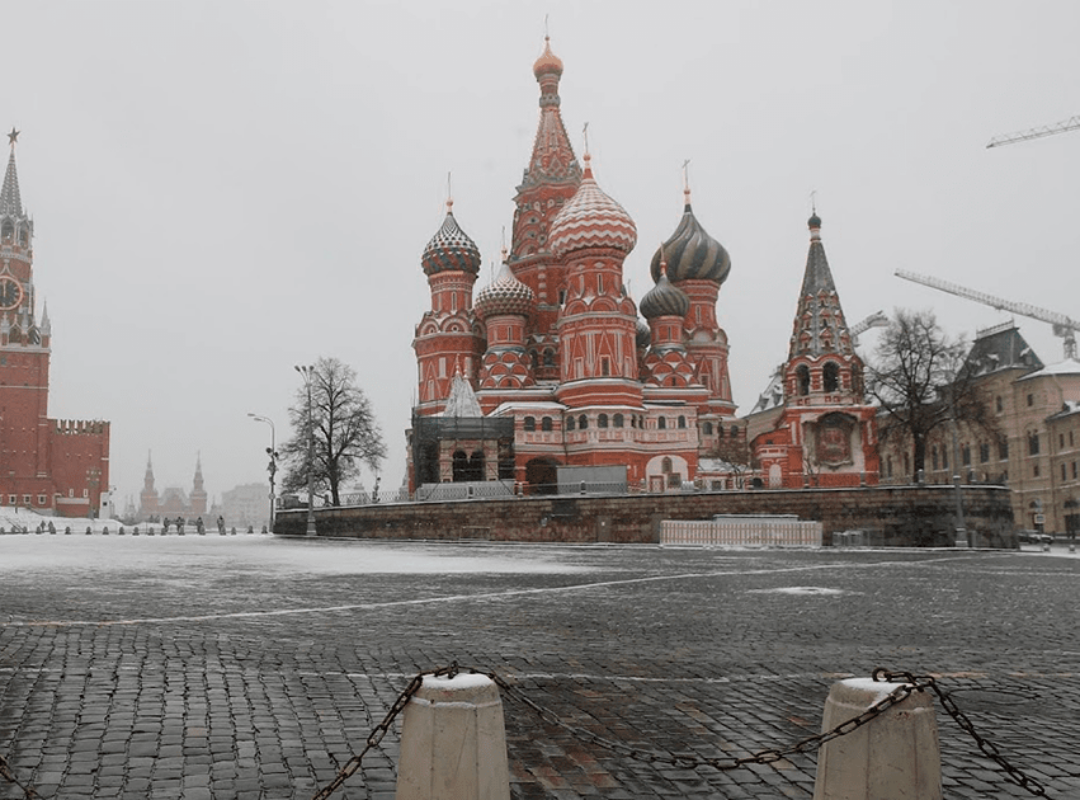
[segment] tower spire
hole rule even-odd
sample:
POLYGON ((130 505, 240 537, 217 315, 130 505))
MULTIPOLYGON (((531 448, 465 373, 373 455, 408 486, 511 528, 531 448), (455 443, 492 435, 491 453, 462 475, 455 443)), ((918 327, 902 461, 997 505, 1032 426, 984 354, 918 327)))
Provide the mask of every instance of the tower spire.
POLYGON ((15 217, 22 217, 23 213, 19 188, 15 157, 15 145, 20 132, 13 127, 11 132, 7 134, 9 139, 10 151, 7 167, 0 195, 0 215, 9 215, 15 217))

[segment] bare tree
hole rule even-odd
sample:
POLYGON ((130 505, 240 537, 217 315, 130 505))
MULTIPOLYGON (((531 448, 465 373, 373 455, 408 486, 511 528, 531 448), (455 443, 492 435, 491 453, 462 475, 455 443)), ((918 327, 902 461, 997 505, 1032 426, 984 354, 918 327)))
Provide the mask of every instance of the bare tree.
POLYGON ((912 449, 912 479, 924 469, 928 442, 932 432, 953 422, 982 428, 994 434, 997 427, 973 371, 963 368, 968 346, 964 338, 950 338, 941 327, 932 311, 913 311, 898 309, 882 337, 869 371, 868 392, 879 403, 884 416, 879 432, 882 442, 892 437, 907 442, 912 449))
POLYGON ((307 490, 309 470, 316 493, 329 491, 333 505, 340 505, 340 487, 358 474, 361 464, 367 464, 374 473, 386 455, 386 448, 368 399, 357 383, 355 370, 337 359, 324 357, 317 361, 310 375, 311 409, 309 418, 308 385, 301 386, 289 411, 290 421, 295 433, 280 449, 287 470, 281 486, 287 493, 307 490), (311 431, 312 444, 309 449, 308 431, 311 431), (309 451, 314 459, 309 463, 309 451))

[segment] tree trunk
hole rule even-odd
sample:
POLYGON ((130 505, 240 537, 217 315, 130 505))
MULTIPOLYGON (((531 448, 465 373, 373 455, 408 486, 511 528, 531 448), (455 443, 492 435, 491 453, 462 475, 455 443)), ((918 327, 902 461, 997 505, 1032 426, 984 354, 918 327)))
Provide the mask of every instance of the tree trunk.
POLYGON ((913 436, 914 445, 912 482, 917 483, 920 472, 924 471, 926 454, 926 436, 916 432, 913 436))

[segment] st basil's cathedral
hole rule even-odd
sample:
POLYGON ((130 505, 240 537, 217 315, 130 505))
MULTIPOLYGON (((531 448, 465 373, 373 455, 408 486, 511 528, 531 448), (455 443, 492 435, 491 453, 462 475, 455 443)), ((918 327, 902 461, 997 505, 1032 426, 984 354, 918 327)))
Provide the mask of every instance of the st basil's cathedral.
POLYGON ((876 479, 876 457, 866 449, 873 441, 873 410, 861 401, 861 363, 854 353, 813 219, 811 256, 797 317, 784 395, 793 399, 757 416, 756 433, 736 416, 728 370, 728 338, 715 316, 719 292, 731 269, 730 255, 694 215, 687 186, 679 224, 650 260, 654 285, 636 305, 626 290, 622 264, 637 242, 636 224, 624 208, 601 188, 586 151, 579 163, 562 122, 559 89, 564 66, 548 42, 532 68, 540 89, 540 118, 531 156, 516 194, 511 243, 496 279, 473 295, 483 259, 475 243, 458 225, 449 199, 444 221, 420 257, 431 291, 431 306, 417 325, 413 345, 418 361, 418 388, 408 452, 410 492, 435 484, 501 481, 527 487, 553 487, 559 467, 623 467, 631 489, 679 491, 689 482, 711 490, 751 485, 802 486, 825 454, 829 485, 849 485, 876 479))

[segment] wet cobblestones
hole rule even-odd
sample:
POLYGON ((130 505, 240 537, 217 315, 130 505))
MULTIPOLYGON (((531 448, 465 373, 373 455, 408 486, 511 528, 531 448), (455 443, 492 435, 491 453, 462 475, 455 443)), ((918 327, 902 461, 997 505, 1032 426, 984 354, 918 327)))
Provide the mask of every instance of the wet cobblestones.
MULTIPOLYGON (((93 537, 44 540, 40 558, 26 558, 24 537, 0 537, 0 755, 44 797, 244 800, 309 797, 351 758, 415 672, 452 662, 494 671, 572 725, 637 746, 730 759, 817 733, 825 698, 834 680, 884 667, 932 673, 1007 758, 1045 784, 1050 798, 1080 797, 1080 636, 1076 626, 1080 560, 1035 553, 745 551, 499 546, 437 546, 286 541, 255 537, 174 541, 93 537), (369 571, 387 553, 401 571, 369 571)), ((505 708, 514 798, 811 798, 816 760, 809 754, 729 772, 640 763, 581 741, 509 698, 505 708)), ((939 712, 946 798, 1024 797, 944 714, 939 712)), ((335 797, 392 799, 398 743, 395 729, 335 797)), ((0 799, 22 797, 17 788, 0 782, 0 799)))

